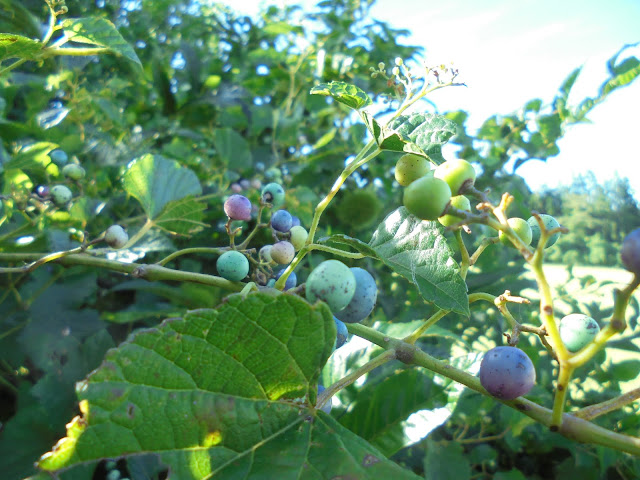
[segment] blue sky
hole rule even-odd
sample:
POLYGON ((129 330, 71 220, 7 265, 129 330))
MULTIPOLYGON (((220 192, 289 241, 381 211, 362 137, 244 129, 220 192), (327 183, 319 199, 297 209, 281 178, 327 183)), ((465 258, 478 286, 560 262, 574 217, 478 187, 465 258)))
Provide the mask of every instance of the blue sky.
MULTIPOLYGON (((551 101, 559 85, 574 68, 583 65, 583 71, 569 98, 576 103, 587 95, 593 96, 606 77, 605 62, 625 44, 640 42, 640 0, 554 0, 480 0, 378 0, 372 8, 372 17, 388 21, 393 27, 410 29, 412 36, 402 39, 404 43, 424 46, 427 64, 452 63, 460 70, 460 78, 468 87, 445 89, 434 93, 431 98, 441 111, 463 109, 470 113, 469 126, 476 126, 492 114, 508 114, 520 108, 527 100, 538 97, 547 102, 551 101)), ((518 170, 532 188, 570 182, 573 175, 592 169, 600 180, 612 178, 615 172, 630 179, 636 198, 640 199, 640 151, 637 140, 640 135, 640 79, 633 84, 611 95, 607 101, 596 107, 588 117, 591 123, 572 126, 560 143, 561 153, 545 162, 531 161, 518 170)), ((297 3, 311 9, 316 2, 276 0, 269 2, 258 0, 244 0, 232 4, 235 9, 253 15, 261 4, 297 3)), ((640 57, 640 46, 628 51, 640 57)), ((379 59, 389 63, 393 59, 379 59)))

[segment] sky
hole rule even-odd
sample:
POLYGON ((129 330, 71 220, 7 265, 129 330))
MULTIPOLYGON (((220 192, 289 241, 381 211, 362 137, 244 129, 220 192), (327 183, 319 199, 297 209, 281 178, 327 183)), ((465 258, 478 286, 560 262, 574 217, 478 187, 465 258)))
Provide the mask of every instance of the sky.
MULTIPOLYGON (((602 82, 607 78, 606 61, 624 45, 640 42, 640 0, 517 0, 438 0, 377 0, 372 9, 371 16, 412 32, 411 36, 402 39, 402 43, 424 46, 426 62, 431 65, 452 63, 460 72, 458 79, 468 86, 439 90, 429 97, 441 111, 462 109, 470 113, 467 127, 478 127, 490 114, 511 114, 532 98, 541 98, 546 104, 551 101, 563 80, 578 66, 584 67, 569 99, 569 104, 576 104, 586 96, 594 96, 602 82)), ((615 176, 629 177, 636 199, 640 200, 640 151, 637 140, 640 135, 640 80, 614 93, 588 115, 590 123, 571 126, 560 143, 560 154, 544 162, 532 161, 517 169, 532 189, 570 183, 574 175, 592 170, 601 182, 615 176)), ((258 0, 243 0, 230 3, 234 9, 252 15, 259 11, 259 5, 295 3, 311 10, 316 1, 258 0)), ((640 57, 640 45, 627 51, 640 57)), ((394 59, 379 59, 390 64, 394 59)))

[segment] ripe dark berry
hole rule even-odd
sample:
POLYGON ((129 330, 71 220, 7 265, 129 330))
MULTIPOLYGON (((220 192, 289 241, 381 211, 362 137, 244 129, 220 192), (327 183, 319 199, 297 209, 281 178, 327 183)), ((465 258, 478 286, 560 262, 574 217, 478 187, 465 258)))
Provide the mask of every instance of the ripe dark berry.
MULTIPOLYGON (((297 277, 295 273, 296 272, 291 272, 286 281, 285 280, 284 290, 288 290, 295 287, 297 284, 297 277)), ((285 269, 282 269, 277 272, 275 279, 278 280, 282 275, 285 269)))
POLYGON ((335 349, 342 347, 347 341, 348 337, 348 331, 345 323, 340 320, 334 316, 334 319, 336 327, 337 334, 336 338, 335 349))
POLYGON ((35 190, 36 195, 40 198, 44 200, 49 198, 51 193, 49 187, 45 185, 38 185, 35 190))
POLYGON ((356 323, 361 321, 371 313, 376 303, 377 297, 377 286, 373 277, 367 270, 357 267, 350 268, 356 280, 356 286, 354 294, 348 305, 342 310, 335 313, 335 316, 342 321, 348 323, 356 323))
POLYGON ((507 346, 500 346, 487 351, 481 363, 479 375, 481 384, 491 395, 504 400, 510 400, 528 393, 535 384, 536 374, 533 364, 528 356, 521 350, 515 347, 507 346))
POLYGON ((242 220, 247 221, 251 220, 251 214, 252 206, 249 199, 239 194, 233 194, 224 202, 224 210, 228 217, 233 220, 242 220))
POLYGON ((640 274, 640 228, 637 228, 628 234, 623 241, 621 249, 621 256, 622 262, 626 269, 636 274, 640 274))
POLYGON ((272 214, 271 221, 271 225, 274 230, 285 233, 291 229, 293 220, 291 214, 286 210, 278 210, 272 214))

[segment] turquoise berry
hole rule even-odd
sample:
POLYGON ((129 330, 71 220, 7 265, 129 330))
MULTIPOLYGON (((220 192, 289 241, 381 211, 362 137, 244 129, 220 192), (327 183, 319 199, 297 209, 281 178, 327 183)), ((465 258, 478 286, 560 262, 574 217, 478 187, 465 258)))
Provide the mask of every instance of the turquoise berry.
POLYGON ((244 279, 249 272, 249 261, 243 254, 237 251, 227 251, 219 257, 216 263, 216 267, 220 276, 231 281, 240 281, 244 279))
POLYGON ((337 260, 326 260, 318 265, 309 275, 306 282, 306 298, 311 302, 315 302, 321 300, 327 303, 332 312, 338 312, 347 306, 353 297, 356 289, 356 280, 352 271, 344 264, 337 260))
POLYGON ((285 192, 282 186, 277 183, 273 182, 266 185, 262 188, 261 195, 262 201, 265 203, 271 204, 274 209, 278 208, 284 204, 285 196, 285 192))
POLYGON ((58 149, 57 149, 50 151, 49 156, 55 165, 62 166, 66 164, 68 160, 68 156, 65 151, 58 149))
MULTIPOLYGON (((538 244, 541 234, 541 230, 537 220, 533 215, 527 221, 527 222, 531 228, 532 234, 532 240, 531 244, 535 246, 538 244)), ((556 228, 560 226, 559 222, 552 216, 547 214, 539 214, 540 219, 543 221, 544 226, 546 230, 550 230, 556 228)), ((556 233, 550 237, 546 244, 544 248, 548 248, 556 243, 561 233, 556 233)))
POLYGON ((120 249, 124 247, 129 240, 129 236, 121 225, 111 225, 105 232, 104 240, 110 247, 116 249, 120 249))
POLYGON ((592 341, 600 331, 600 327, 594 319, 585 315, 576 313, 565 316, 561 321, 559 327, 560 336, 563 342, 569 351, 575 352, 581 349, 592 341))
POLYGON ((356 323, 361 321, 367 317, 373 310, 376 304, 378 288, 373 277, 368 271, 358 267, 352 267, 351 270, 356 280, 356 288, 353 297, 347 306, 342 310, 334 314, 338 319, 346 323, 356 323))

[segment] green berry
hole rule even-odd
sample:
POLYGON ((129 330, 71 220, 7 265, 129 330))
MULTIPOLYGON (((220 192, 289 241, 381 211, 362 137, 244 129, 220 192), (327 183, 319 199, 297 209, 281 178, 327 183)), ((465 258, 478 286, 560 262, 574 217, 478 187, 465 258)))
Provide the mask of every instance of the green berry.
POLYGON ((244 279, 249 272, 249 262, 245 255, 237 251, 232 250, 224 253, 217 259, 216 266, 217 270, 220 276, 231 281, 240 281, 244 279))
POLYGON ((559 327, 560 336, 563 342, 569 351, 575 352, 581 349, 592 341, 600 331, 600 327, 594 319, 588 316, 581 314, 571 314, 564 317, 561 321, 559 327))
POLYGON ((405 189, 403 199, 404 205, 410 213, 423 220, 434 220, 441 216, 449 203, 451 198, 451 191, 447 183, 441 179, 429 176, 425 176, 413 182, 405 189))
MULTIPOLYGON (((515 232, 518 237, 527 245, 531 245, 532 235, 531 228, 528 222, 521 218, 515 217, 507 219, 507 222, 515 232)), ((513 246, 512 242, 509 239, 501 230, 499 233, 500 242, 508 246, 513 246)))
POLYGON ((285 196, 285 192, 283 188, 280 184, 276 183, 269 183, 262 188, 261 195, 263 202, 271 204, 274 209, 278 208, 284 204, 285 196))
POLYGON ((453 160, 447 160, 436 168, 434 172, 434 176, 443 180, 448 184, 453 195, 457 195, 463 192, 469 187, 474 185, 476 177, 475 167, 465 160, 459 159, 455 159, 453 160))
POLYGON ((328 260, 319 264, 309 275, 306 282, 306 298, 311 302, 315 302, 321 300, 327 303, 332 312, 337 312, 345 308, 352 299, 356 289, 356 280, 352 271, 344 264, 337 260, 328 260))
POLYGON ((273 245, 270 252, 272 259, 277 263, 283 265, 289 264, 293 259, 295 255, 295 251, 294 247, 290 242, 286 241, 280 241, 273 245))
POLYGON ((77 164, 66 164, 62 169, 62 173, 67 177, 73 180, 79 180, 85 177, 86 173, 83 167, 77 164))
POLYGON ((265 262, 269 264, 271 263, 275 263, 272 258, 271 253, 272 245, 265 245, 260 249, 259 254, 259 256, 261 260, 261 261, 265 262))
POLYGON ((295 251, 299 251, 302 247, 303 248, 307 240, 308 236, 308 232, 304 227, 300 226, 294 226, 289 230, 290 236, 290 242, 294 247, 295 251))
MULTIPOLYGON (((527 221, 531 228, 532 232, 532 245, 537 245, 540 239, 541 234, 541 230, 537 220, 533 215, 527 221)), ((560 225, 556 219, 550 215, 544 214, 538 214, 543 223, 546 230, 550 230, 559 227, 560 225)), ((546 244, 544 248, 548 248, 556 243, 560 235, 559 233, 556 233, 550 237, 546 244)))
POLYGON ((413 154, 405 154, 397 161, 395 169, 395 178, 401 186, 406 187, 414 181, 428 174, 431 170, 431 166, 429 161, 423 157, 413 154))
MULTIPOLYGON (((470 212, 471 210, 470 202, 468 198, 462 195, 461 195, 451 197, 451 206, 456 208, 462 210, 470 212)), ((461 221, 463 219, 452 214, 448 214, 438 218, 438 220, 443 226, 447 227, 455 224, 461 221)))
POLYGON ((125 230, 119 225, 111 225, 105 232, 104 240, 110 247, 116 249, 120 249, 124 247, 129 241, 129 237, 125 230))
POLYGON ((57 185, 52 187, 50 191, 53 202, 58 206, 65 206, 71 201, 72 197, 72 193, 70 189, 64 185, 57 185))

